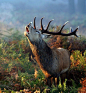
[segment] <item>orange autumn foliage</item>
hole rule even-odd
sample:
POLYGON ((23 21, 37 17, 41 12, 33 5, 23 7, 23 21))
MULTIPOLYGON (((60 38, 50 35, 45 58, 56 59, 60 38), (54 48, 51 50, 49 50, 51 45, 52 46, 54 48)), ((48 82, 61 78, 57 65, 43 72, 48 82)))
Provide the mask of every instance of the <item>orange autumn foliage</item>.
POLYGON ((82 86, 83 87, 79 89, 78 93, 86 93, 86 76, 84 79, 83 77, 80 81, 80 82, 82 86))

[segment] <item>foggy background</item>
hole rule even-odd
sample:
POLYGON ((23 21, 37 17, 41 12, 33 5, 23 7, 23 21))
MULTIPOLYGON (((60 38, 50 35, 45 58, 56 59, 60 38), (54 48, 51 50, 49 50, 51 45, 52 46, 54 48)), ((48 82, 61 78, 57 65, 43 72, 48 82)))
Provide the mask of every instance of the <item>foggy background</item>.
POLYGON ((44 17, 43 22, 43 23, 45 26, 46 28, 46 26, 51 19, 54 19, 54 21, 50 24, 54 26, 61 25, 63 25, 66 21, 70 21, 69 22, 66 27, 67 28, 73 27, 71 28, 75 29, 78 25, 80 27, 79 30, 79 34, 84 34, 85 36, 86 30, 86 0, 0 0, 0 33, 4 31, 6 31, 11 28, 16 28, 20 30, 22 33, 25 29, 25 26, 30 22, 32 21, 32 23, 35 16, 37 17, 36 20, 36 25, 39 29, 40 27, 40 20, 43 16, 44 17))

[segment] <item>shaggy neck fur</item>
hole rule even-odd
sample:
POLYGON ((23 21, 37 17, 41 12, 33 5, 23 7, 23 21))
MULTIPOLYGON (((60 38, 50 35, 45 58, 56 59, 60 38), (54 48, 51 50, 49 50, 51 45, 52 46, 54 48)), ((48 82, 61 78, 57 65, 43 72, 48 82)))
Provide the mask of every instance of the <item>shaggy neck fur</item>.
POLYGON ((39 40, 39 43, 38 41, 32 42, 28 39, 32 52, 34 55, 36 60, 44 74, 48 77, 51 76, 50 73, 51 75, 50 70, 50 69, 52 65, 52 51, 48 46, 43 40, 39 40))

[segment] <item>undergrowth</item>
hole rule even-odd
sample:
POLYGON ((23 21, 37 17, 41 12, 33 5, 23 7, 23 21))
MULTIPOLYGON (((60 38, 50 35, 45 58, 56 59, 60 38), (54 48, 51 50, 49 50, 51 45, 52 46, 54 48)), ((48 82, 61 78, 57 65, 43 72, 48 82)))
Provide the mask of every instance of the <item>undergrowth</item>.
POLYGON ((0 92, 4 92, 9 93, 9 92, 14 93, 17 91, 23 92, 28 91, 41 91, 41 93, 46 93, 47 90, 50 93, 56 93, 60 92, 61 93, 78 93, 79 89, 81 89, 81 87, 86 88, 86 52, 85 48, 84 46, 82 51, 81 45, 86 41, 86 38, 77 38, 77 39, 73 37, 74 38, 60 37, 54 36, 54 37, 48 40, 48 45, 51 47, 61 47, 69 49, 69 50, 71 53, 70 60, 71 58, 71 64, 70 68, 68 72, 68 76, 63 85, 61 85, 61 80, 58 82, 60 82, 59 85, 55 86, 54 87, 53 83, 51 88, 46 85, 45 82, 45 77, 37 64, 33 64, 33 58, 30 60, 29 60, 31 57, 32 56, 27 39, 21 35, 19 31, 17 31, 11 34, 11 35, 7 37, 9 39, 4 38, 4 37, 0 39, 0 88, 1 88, 0 92), (75 46, 77 42, 79 46, 72 47, 74 44, 75 46))

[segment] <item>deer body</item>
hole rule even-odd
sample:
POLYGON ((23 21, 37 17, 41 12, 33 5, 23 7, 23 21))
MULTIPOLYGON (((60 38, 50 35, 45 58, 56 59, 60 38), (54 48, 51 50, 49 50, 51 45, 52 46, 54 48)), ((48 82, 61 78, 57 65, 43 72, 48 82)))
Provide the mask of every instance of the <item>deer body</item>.
POLYGON ((32 52, 34 55, 36 60, 44 74, 47 78, 53 76, 58 76, 56 75, 61 74, 65 72, 69 69, 70 63, 70 59, 69 54, 67 50, 62 48, 54 49, 52 49, 49 47, 48 46, 43 40, 36 43, 31 43, 30 39, 29 42, 32 52))
MULTIPOLYGON (((69 68, 70 66, 70 57, 69 53, 66 49, 60 48, 56 49, 56 48, 51 49, 46 43, 43 39, 43 38, 47 36, 42 33, 44 33, 55 34, 55 33, 51 32, 51 33, 47 31, 48 28, 51 21, 49 23, 46 30, 44 30, 42 25, 42 21, 43 17, 41 20, 41 31, 36 29, 35 24, 35 18, 34 21, 34 29, 31 25, 31 22, 30 24, 26 26, 26 32, 25 30, 24 34, 28 39, 30 46, 31 49, 33 54, 35 57, 35 59, 39 65, 46 78, 57 77, 57 79, 60 75, 61 74, 65 73, 69 68)), ((61 30, 62 30, 65 25, 64 24, 62 28, 61 28, 60 32, 56 33, 57 36, 58 33, 58 35, 62 35, 66 36, 73 35, 77 36, 76 33, 76 32, 78 28, 73 32, 67 34, 61 33, 61 30)))

